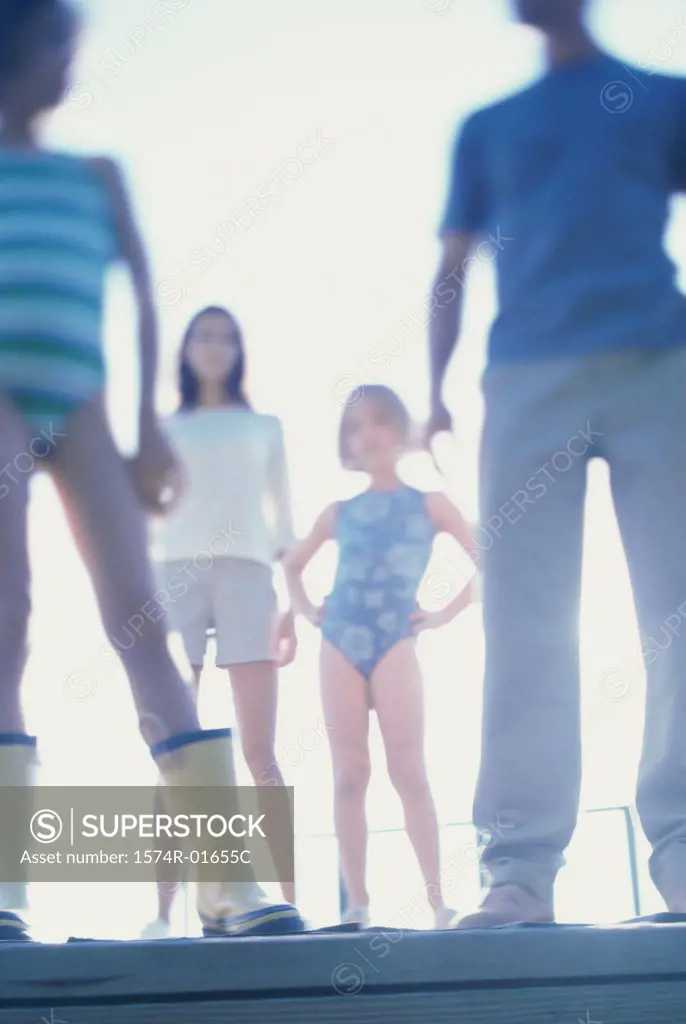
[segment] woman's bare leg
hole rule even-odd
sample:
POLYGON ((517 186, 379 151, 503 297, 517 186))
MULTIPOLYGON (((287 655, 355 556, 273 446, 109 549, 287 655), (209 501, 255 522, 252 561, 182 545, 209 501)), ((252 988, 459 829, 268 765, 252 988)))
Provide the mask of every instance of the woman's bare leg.
POLYGON ((59 444, 51 463, 53 474, 78 544, 89 571, 99 604, 104 627, 122 661, 129 679, 145 742, 154 743, 200 728, 192 694, 175 665, 168 649, 166 617, 163 608, 153 599, 156 591, 148 554, 146 521, 123 460, 116 450, 101 403, 91 403, 77 411, 67 424, 67 435, 59 444))
POLYGON ((368 907, 369 898, 366 886, 366 860, 368 835, 365 804, 371 769, 368 744, 369 726, 369 708, 364 680, 345 657, 330 643, 323 639, 320 662, 323 713, 332 755, 334 790, 334 817, 343 877, 351 909, 364 909, 368 907))
POLYGON ((371 680, 373 699, 385 748, 389 777, 402 803, 407 833, 416 855, 425 883, 428 903, 435 912, 444 907, 440 878, 440 847, 437 815, 427 776, 424 753, 424 703, 421 671, 416 656, 414 638, 408 638, 395 645, 378 664, 371 680))
MULTIPOLYGON (((275 754, 275 739, 277 719, 278 685, 278 670, 274 662, 264 661, 230 666, 229 672, 239 733, 243 755, 257 787, 284 786, 284 781, 275 754)), ((285 880, 281 885, 285 902, 295 903, 295 882, 285 880)), ((278 858, 280 844, 276 843, 272 853, 278 858)), ((277 863, 277 871, 282 874, 277 863)))

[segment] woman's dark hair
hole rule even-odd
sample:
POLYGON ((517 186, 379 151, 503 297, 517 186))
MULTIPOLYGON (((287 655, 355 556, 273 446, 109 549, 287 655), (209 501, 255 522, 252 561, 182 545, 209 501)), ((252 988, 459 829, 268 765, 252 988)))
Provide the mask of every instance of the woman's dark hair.
POLYGON ((390 388, 383 385, 372 384, 358 386, 351 392, 346 401, 341 419, 339 430, 338 446, 339 458, 344 468, 356 470, 360 467, 354 465, 349 452, 348 443, 349 412, 364 399, 370 399, 381 409, 386 413, 397 429, 399 439, 402 446, 409 443, 411 432, 411 420, 407 409, 397 394, 390 388))
POLYGON ((226 401, 251 407, 244 390, 245 364, 245 352, 242 332, 236 319, 227 309, 217 306, 208 306, 196 314, 189 323, 183 337, 180 350, 178 379, 182 411, 198 407, 200 392, 199 382, 186 357, 188 344, 199 321, 204 317, 210 315, 223 317, 232 325, 237 352, 235 362, 225 380, 226 401))
POLYGON ((25 52, 25 34, 34 19, 45 13, 65 16, 65 31, 73 32, 76 27, 77 21, 75 13, 63 0, 0 0, 0 84, 20 70, 25 52))

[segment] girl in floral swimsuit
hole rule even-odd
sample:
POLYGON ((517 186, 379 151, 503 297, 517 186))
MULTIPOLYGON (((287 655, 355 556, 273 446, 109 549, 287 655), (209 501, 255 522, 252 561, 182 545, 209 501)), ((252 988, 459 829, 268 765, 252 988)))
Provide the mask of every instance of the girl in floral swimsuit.
POLYGON ((459 511, 442 493, 425 494, 400 482, 396 463, 408 449, 409 415, 395 392, 376 384, 355 390, 346 405, 341 422, 339 452, 344 467, 368 473, 370 488, 354 498, 328 507, 319 517, 309 536, 287 557, 285 565, 294 609, 322 630, 321 668, 322 698, 333 760, 335 822, 349 907, 345 920, 365 926, 368 922, 368 897, 365 882, 367 836, 365 800, 370 771, 368 743, 369 709, 375 708, 384 742, 390 778, 403 804, 407 831, 426 883, 427 902, 435 914, 436 927, 447 927, 453 913, 445 907, 440 882, 438 822, 425 768, 422 679, 415 651, 416 633, 448 623, 474 599, 474 586, 469 582, 446 607, 432 611, 421 610, 417 600, 437 533, 448 532, 475 558, 476 548, 469 526, 459 511), (313 606, 303 589, 302 572, 327 539, 339 544, 339 562, 333 589, 322 610, 313 606))

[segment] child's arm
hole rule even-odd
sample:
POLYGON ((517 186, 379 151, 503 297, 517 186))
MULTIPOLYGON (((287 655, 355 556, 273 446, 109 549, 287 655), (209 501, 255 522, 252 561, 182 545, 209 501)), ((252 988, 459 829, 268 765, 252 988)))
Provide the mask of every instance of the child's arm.
POLYGON ((446 533, 454 537, 471 558, 477 568, 477 572, 457 596, 441 609, 433 612, 421 610, 414 615, 417 631, 428 628, 435 628, 451 621, 462 611, 477 599, 478 577, 479 549, 469 524, 458 508, 450 500, 446 495, 440 492, 425 495, 426 507, 437 531, 446 533))
POLYGON ((470 525, 455 504, 443 492, 433 492, 425 495, 426 507, 437 531, 446 533, 454 537, 470 557, 477 568, 480 560, 479 555, 480 551, 470 525))
POLYGON ((314 605, 307 596, 302 579, 302 574, 320 548, 329 540, 333 539, 338 505, 332 504, 320 514, 308 536, 295 546, 284 558, 283 563, 286 580, 294 612, 308 619, 313 625, 318 626, 321 620, 321 610, 314 605))
POLYGON ((93 158, 89 163, 102 182, 109 197, 119 255, 129 271, 138 313, 138 328, 140 368, 139 453, 131 464, 143 500, 151 508, 161 508, 161 491, 169 484, 178 485, 176 478, 177 464, 172 448, 159 426, 155 410, 155 389, 158 365, 158 325, 147 255, 121 171, 115 162, 108 158, 93 158))

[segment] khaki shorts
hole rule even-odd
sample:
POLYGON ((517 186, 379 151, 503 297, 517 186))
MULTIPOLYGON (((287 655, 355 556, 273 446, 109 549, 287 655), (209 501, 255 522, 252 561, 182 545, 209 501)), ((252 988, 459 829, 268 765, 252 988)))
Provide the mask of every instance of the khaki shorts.
POLYGON ((163 600, 158 590, 158 599, 165 607, 171 630, 181 636, 188 660, 193 667, 199 668, 203 666, 210 631, 216 631, 216 667, 225 668, 233 665, 272 660, 271 639, 278 607, 270 568, 262 564, 244 559, 222 557, 214 559, 207 568, 198 569, 192 561, 173 561, 160 564, 157 568, 158 587, 167 592, 163 600))

